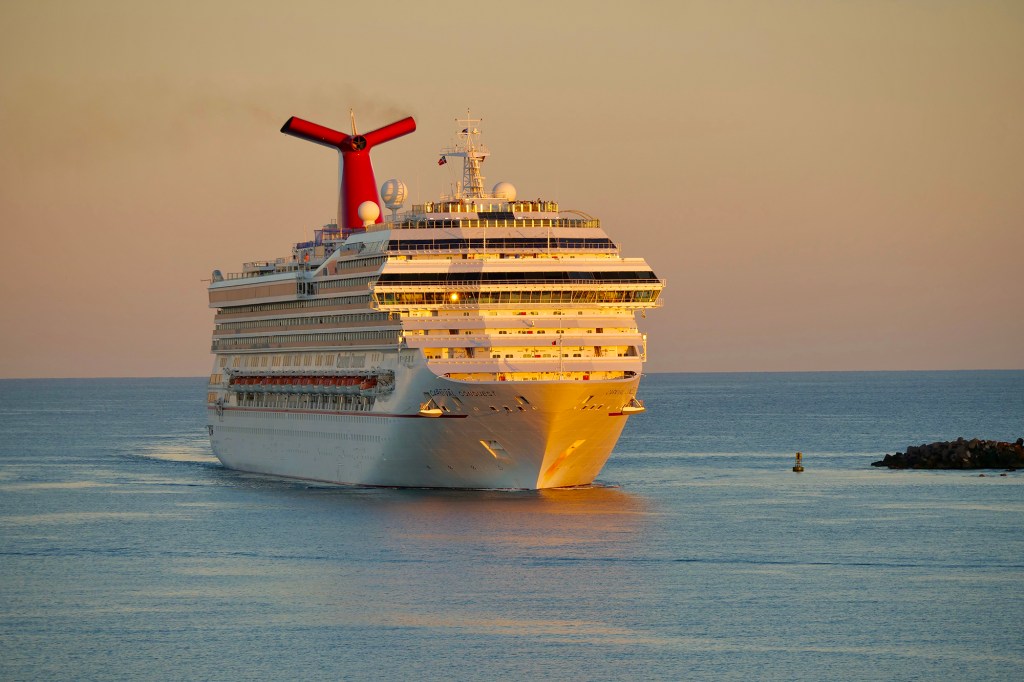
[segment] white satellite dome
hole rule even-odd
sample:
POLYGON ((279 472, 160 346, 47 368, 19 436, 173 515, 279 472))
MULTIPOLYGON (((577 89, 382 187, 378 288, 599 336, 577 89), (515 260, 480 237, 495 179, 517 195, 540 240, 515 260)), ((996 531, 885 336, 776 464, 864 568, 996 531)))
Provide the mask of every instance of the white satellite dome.
POLYGON ((357 211, 358 216, 365 226, 373 224, 380 215, 380 209, 376 202, 370 201, 364 201, 358 206, 357 211))
POLYGON ((493 186, 492 193, 495 196, 510 202, 515 200, 517 195, 517 191, 514 185, 506 181, 502 181, 493 186))
POLYGON ((397 179, 389 179, 382 184, 381 189, 381 197, 387 208, 393 211, 399 209, 404 203, 408 195, 408 190, 406 184, 397 179))

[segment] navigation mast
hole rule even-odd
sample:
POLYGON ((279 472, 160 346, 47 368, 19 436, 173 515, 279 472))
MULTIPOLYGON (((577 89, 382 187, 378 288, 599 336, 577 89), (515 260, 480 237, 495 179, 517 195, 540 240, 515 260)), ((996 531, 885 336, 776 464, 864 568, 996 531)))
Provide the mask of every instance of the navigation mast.
POLYGON ((454 119, 459 126, 457 135, 459 140, 455 145, 444 148, 441 153, 445 158, 454 157, 463 158, 463 177, 461 182, 457 185, 454 197, 455 200, 490 198, 490 194, 484 191, 484 176, 481 175, 480 166, 490 153, 486 146, 479 142, 481 132, 477 124, 482 123, 483 118, 472 118, 469 108, 464 119, 454 119))

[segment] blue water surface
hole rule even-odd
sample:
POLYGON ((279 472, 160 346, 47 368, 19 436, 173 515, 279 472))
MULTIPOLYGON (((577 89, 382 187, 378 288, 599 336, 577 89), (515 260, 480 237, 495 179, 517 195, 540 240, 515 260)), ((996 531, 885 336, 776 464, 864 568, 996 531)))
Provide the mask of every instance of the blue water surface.
POLYGON ((1017 680, 1023 667, 1024 472, 887 471, 869 463, 905 446, 962 436, 1013 440, 1024 434, 1024 371, 958 372, 649 375, 641 388, 649 410, 631 419, 598 485, 583 489, 519 493, 374 489, 312 485, 227 471, 212 457, 204 434, 204 379, 0 380, 0 680, 76 679, 410 679, 1017 680), (797 450, 805 453, 805 473, 790 471, 797 450))

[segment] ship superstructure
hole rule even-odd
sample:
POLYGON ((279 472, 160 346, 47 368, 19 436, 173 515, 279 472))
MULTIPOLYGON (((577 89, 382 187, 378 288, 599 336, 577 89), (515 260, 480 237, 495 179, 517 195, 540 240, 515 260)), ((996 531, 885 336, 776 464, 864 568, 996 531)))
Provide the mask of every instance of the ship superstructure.
POLYGON ((561 209, 555 201, 519 199, 512 184, 501 182, 486 191, 480 165, 489 153, 480 141, 480 122, 468 115, 457 121, 457 143, 442 150, 440 164, 462 159, 463 175, 446 197, 405 208, 407 190, 397 179, 385 182, 381 192, 390 216, 383 217, 368 154, 372 147, 416 129, 411 118, 363 135, 346 135, 293 117, 281 131, 338 149, 343 163, 338 212, 343 221, 315 231, 313 240, 295 245, 289 257, 246 264, 241 273, 224 276, 215 271, 209 290, 211 307, 217 309, 212 349, 216 357, 208 394, 209 429, 214 452, 228 468, 328 482, 393 486, 484 488, 546 488, 592 483, 610 454, 628 417, 645 409, 636 394, 646 353, 646 337, 636 327, 635 312, 658 306, 663 284, 642 258, 624 258, 593 216, 561 209))

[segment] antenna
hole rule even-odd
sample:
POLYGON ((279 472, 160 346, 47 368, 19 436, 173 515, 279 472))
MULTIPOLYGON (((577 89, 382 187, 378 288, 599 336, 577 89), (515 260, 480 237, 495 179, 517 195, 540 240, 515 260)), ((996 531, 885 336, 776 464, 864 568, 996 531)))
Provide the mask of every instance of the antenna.
POLYGON ((442 150, 442 154, 446 157, 463 157, 463 175, 462 180, 457 186, 455 199, 470 199, 487 198, 488 194, 484 190, 484 177, 480 172, 480 166, 490 154, 489 150, 483 145, 478 142, 481 132, 477 124, 482 123, 483 118, 473 118, 468 108, 465 117, 454 119, 459 126, 457 135, 459 142, 455 145, 442 150))

